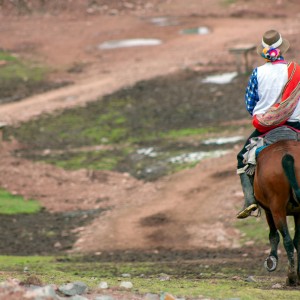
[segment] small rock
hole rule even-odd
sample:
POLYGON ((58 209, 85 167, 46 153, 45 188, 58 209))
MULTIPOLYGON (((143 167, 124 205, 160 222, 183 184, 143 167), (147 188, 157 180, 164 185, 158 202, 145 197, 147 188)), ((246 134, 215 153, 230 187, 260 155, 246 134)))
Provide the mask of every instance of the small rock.
POLYGON ((68 299, 71 300, 89 300, 87 298, 79 295, 76 295, 70 298, 68 299))
POLYGON ((281 289, 282 287, 282 285, 278 283, 276 284, 275 284, 271 287, 274 289, 281 289))
POLYGON ((130 278, 131 276, 131 275, 127 273, 124 273, 120 275, 124 278, 130 278))
POLYGON ((131 282, 127 281, 122 281, 120 285, 120 287, 127 289, 129 289, 133 288, 133 284, 131 282))
POLYGON ((164 273, 160 274, 159 280, 162 281, 169 281, 170 280, 170 276, 166 274, 162 274, 164 273))
POLYGON ((59 298, 56 294, 52 286, 48 285, 47 286, 33 289, 26 292, 24 296, 25 296, 25 298, 44 299, 49 299, 58 300, 59 298))
POLYGON ((58 240, 54 245, 55 248, 61 248, 62 246, 60 242, 58 240))
POLYGON ((114 300, 116 299, 111 296, 107 295, 102 295, 104 296, 98 296, 93 300, 114 300))
POLYGON ((248 279, 247 277, 245 281, 248 282, 257 282, 254 278, 253 276, 249 276, 248 279))
POLYGON ((120 12, 116 9, 111 9, 109 12, 110 15, 118 15, 119 13, 120 12))
POLYGON ((87 286, 85 283, 81 282, 75 282, 73 283, 69 283, 65 285, 63 285, 59 287, 59 291, 65 295, 70 296, 81 295, 87 291, 87 286))
POLYGON ((252 240, 248 240, 250 241, 245 242, 245 245, 248 246, 254 245, 256 243, 252 240))
POLYGON ((102 289, 108 289, 108 283, 106 282, 100 282, 99 284, 99 288, 102 289))
POLYGON ((239 276, 234 276, 233 275, 232 280, 237 280, 235 281, 240 280, 241 280, 241 277, 239 276))
POLYGON ((147 293, 144 297, 144 300, 160 300, 160 299, 159 295, 155 294, 148 293, 148 295, 147 293))

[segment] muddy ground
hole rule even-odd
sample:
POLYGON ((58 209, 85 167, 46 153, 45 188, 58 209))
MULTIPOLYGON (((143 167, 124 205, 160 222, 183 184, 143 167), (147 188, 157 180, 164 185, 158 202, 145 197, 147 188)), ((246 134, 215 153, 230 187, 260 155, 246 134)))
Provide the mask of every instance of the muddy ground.
MULTIPOLYGON (((186 1, 162 1, 155 10, 113 14, 80 14, 75 16, 66 11, 58 16, 54 14, 45 15, 21 16, 14 12, 11 16, 1 15, 2 32, 0 41, 5 49, 9 49, 27 58, 35 58, 56 68, 49 81, 56 82, 73 81, 72 85, 0 106, 0 121, 13 125, 38 118, 42 115, 80 106, 90 106, 86 103, 106 96, 104 101, 109 101, 112 94, 120 96, 134 95, 139 101, 153 101, 151 115, 166 115, 157 126, 156 130, 163 126, 175 129, 182 125, 202 126, 210 122, 225 127, 230 123, 250 125, 242 98, 247 76, 241 75, 228 85, 220 86, 200 83, 206 74, 236 71, 235 61, 227 48, 240 43, 258 43, 264 31, 275 26, 294 44, 287 58, 299 59, 299 29, 298 2, 269 1, 265 3, 256 0, 254 6, 247 1, 237 1, 226 6, 218 1, 186 1), (106 40, 142 36, 162 38, 165 43, 158 47, 105 51, 99 51, 98 45, 106 40), (163 15, 174 17, 180 24, 160 29, 149 23, 149 18, 163 15), (205 24, 212 32, 206 36, 185 36, 178 34, 179 30, 205 24), (175 118, 177 107, 187 110, 184 120, 175 118)), ((162 260, 191 259, 205 257, 237 260, 236 264, 261 263, 266 247, 243 248, 239 242, 241 234, 234 226, 236 212, 242 202, 241 188, 235 173, 235 156, 240 146, 231 146, 228 154, 217 159, 209 159, 190 169, 149 182, 140 181, 127 173, 85 170, 69 171, 15 155, 21 145, 15 141, 2 143, 0 162, 1 167, 0 186, 15 194, 39 200, 45 210, 34 216, 16 216, 0 218, 0 226, 5 233, 1 240, 1 254, 31 254, 84 253, 94 254, 102 251, 103 255, 88 256, 84 259, 107 260, 152 260, 154 256, 162 260), (249 261, 242 258, 245 253, 249 255, 249 261), (148 251, 159 251, 154 255, 148 251)), ((261 63, 260 58, 251 53, 251 67, 261 63)), ((241 127, 238 132, 246 137, 249 133, 249 127, 241 127)), ((133 119, 146 112, 136 110, 133 115, 133 119)), ((46 145, 38 143, 42 150, 46 145)))

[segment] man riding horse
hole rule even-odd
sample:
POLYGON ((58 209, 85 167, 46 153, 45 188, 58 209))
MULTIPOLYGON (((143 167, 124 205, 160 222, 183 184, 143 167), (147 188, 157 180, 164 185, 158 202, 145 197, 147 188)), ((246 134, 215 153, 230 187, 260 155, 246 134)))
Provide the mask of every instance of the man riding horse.
POLYGON ((254 196, 253 183, 253 173, 249 174, 248 170, 249 165, 244 162, 244 155, 247 151, 246 146, 250 144, 250 139, 261 136, 266 132, 281 125, 287 125, 293 128, 300 130, 300 112, 299 95, 300 69, 298 65, 294 63, 287 63, 282 56, 286 53, 290 46, 289 42, 281 36, 281 34, 275 30, 270 30, 264 33, 261 43, 257 48, 257 53, 265 59, 265 64, 254 69, 250 77, 246 91, 245 98, 246 108, 253 118, 253 124, 256 129, 250 136, 242 149, 237 156, 237 173, 240 177, 245 202, 241 211, 237 214, 237 218, 241 219, 246 218, 258 207, 254 196))

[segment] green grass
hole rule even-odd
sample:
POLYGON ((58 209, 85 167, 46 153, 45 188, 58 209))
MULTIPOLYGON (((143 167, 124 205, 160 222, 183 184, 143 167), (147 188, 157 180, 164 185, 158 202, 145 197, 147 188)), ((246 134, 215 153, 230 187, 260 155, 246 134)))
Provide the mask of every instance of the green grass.
MULTIPOLYGON (((238 268, 231 267, 225 272, 212 272, 202 273, 203 267, 195 262, 193 265, 189 264, 168 263, 160 262, 155 263, 151 262, 119 263, 105 262, 80 262, 77 257, 42 257, 38 256, 28 257, 0 256, 0 261, 1 269, 0 280, 2 281, 12 277, 24 280, 30 275, 35 275, 45 284, 64 284, 68 282, 81 281, 85 282, 91 290, 95 290, 100 282, 104 281, 108 282, 109 286, 115 289, 119 286, 121 280, 130 280, 133 284, 133 288, 132 292, 141 294, 152 293, 158 294, 165 293, 169 293, 178 297, 197 297, 213 299, 230 299, 237 298, 242 300, 269 299, 277 300, 292 299, 299 299, 299 291, 291 289, 272 289, 272 285, 279 283, 283 284, 284 278, 273 276, 272 277, 260 275, 255 276, 256 282, 246 282, 244 275, 240 273, 238 268), (192 267, 195 275, 185 276, 179 273, 183 271, 187 271, 192 267), (170 275, 170 280, 162 281, 160 278, 162 272, 170 275), (127 273, 131 274, 131 278, 123 278, 120 274, 127 273), (28 271, 25 275, 24 271, 25 266, 28 271), (200 272, 197 274, 197 267, 200 272)), ((252 269, 257 269, 254 265, 252 269)))
POLYGON ((118 164, 123 158, 125 155, 124 151, 120 150, 121 151, 107 150, 103 150, 99 151, 82 152, 74 153, 68 153, 61 155, 56 155, 45 158, 43 158, 43 161, 50 163, 62 168, 70 170, 74 170, 82 168, 85 168, 97 170, 115 170, 118 164))
POLYGON ((10 214, 37 213, 41 208, 40 204, 36 201, 32 200, 24 200, 24 198, 20 196, 13 195, 6 191, 2 189, 0 189, 0 214, 10 214))
POLYGON ((43 80, 48 70, 44 67, 32 65, 32 63, 24 61, 6 51, 0 51, 0 60, 8 63, 0 67, 0 81, 7 83, 11 81, 15 81, 20 80, 27 82, 31 81, 36 82, 43 80))
POLYGON ((13 55, 8 52, 4 51, 0 51, 0 61, 4 61, 8 62, 12 61, 16 61, 18 60, 16 56, 13 55))
MULTIPOLYGON (((257 218, 251 217, 253 218, 248 218, 245 220, 240 220, 236 221, 235 226, 237 229, 241 231, 242 235, 241 242, 243 246, 247 242, 251 241, 256 245, 269 245, 269 229, 265 216, 264 212, 262 210, 262 214, 261 217, 257 218)), ((288 219, 289 231, 292 236, 294 235, 294 225, 292 217, 288 217, 288 219)))
POLYGON ((177 130, 172 130, 163 134, 162 135, 163 138, 171 138, 171 139, 183 137, 193 137, 204 135, 208 133, 218 132, 218 128, 216 127, 211 127, 213 126, 209 127, 193 128, 185 128, 177 130))
POLYGON ((225 6, 227 6, 233 4, 237 2, 237 0, 222 0, 222 4, 225 6))
POLYGON ((247 242, 252 241, 256 244, 261 245, 265 245, 269 244, 268 237, 269 232, 267 223, 265 219, 264 212, 261 217, 257 218, 247 218, 247 220, 240 220, 236 221, 235 226, 238 230, 240 230, 242 234, 241 243, 244 244, 247 242))

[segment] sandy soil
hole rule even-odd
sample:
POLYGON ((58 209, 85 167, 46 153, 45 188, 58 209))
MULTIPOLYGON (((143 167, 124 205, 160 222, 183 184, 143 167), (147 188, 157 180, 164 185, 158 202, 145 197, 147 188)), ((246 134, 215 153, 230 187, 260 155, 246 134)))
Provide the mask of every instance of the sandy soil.
MULTIPOLYGON (((299 59, 299 17, 297 13, 300 4, 294 0, 285 5, 283 1, 238 1, 230 5, 221 1, 175 0, 155 3, 155 9, 139 11, 123 11, 116 14, 72 14, 65 12, 59 15, 1 16, 1 28, 0 43, 2 48, 14 50, 18 54, 46 63, 56 69, 53 80, 74 80, 73 85, 28 98, 21 101, 0 106, 0 121, 13 124, 28 120, 41 114, 80 105, 133 83, 160 75, 166 75, 185 68, 205 70, 235 70, 235 61, 227 49, 238 44, 258 43, 263 32, 271 28, 277 28, 293 44, 287 58, 299 59), (164 42, 161 46, 106 50, 99 50, 98 45, 107 40, 141 37, 158 38, 164 42), (158 27, 150 23, 150 17, 171 16, 179 24, 168 27, 158 27), (212 31, 207 35, 182 35, 178 33, 182 28, 206 26, 212 31), (67 72, 77 64, 82 67, 79 73, 67 72)), ((4 143, 1 147, 0 166, 0 185, 14 193, 36 198, 50 211, 60 211, 112 207, 105 215, 97 219, 90 225, 80 229, 80 237, 74 247, 74 251, 89 252, 122 249, 151 249, 162 248, 183 249, 229 247, 238 247, 237 239, 240 234, 231 226, 235 220, 235 214, 242 201, 241 189, 234 171, 236 149, 222 158, 206 160, 193 169, 181 172, 153 183, 144 183, 124 174, 108 172, 89 172, 85 170, 70 172, 47 165, 28 161, 11 155, 12 150, 17 148, 17 143, 4 143)), ((251 56, 251 66, 256 65, 262 61, 255 54, 251 56)))

